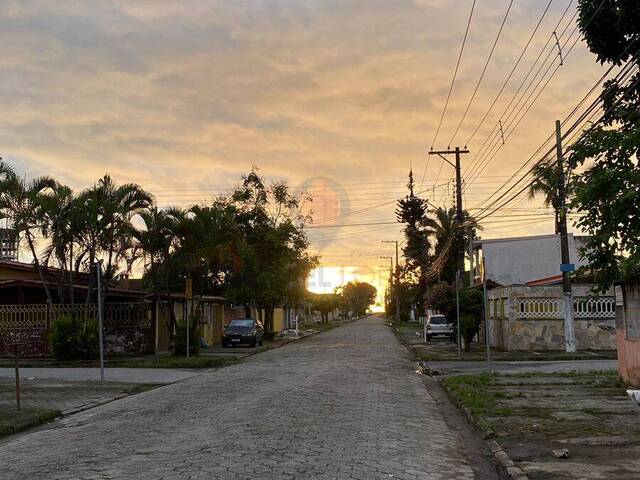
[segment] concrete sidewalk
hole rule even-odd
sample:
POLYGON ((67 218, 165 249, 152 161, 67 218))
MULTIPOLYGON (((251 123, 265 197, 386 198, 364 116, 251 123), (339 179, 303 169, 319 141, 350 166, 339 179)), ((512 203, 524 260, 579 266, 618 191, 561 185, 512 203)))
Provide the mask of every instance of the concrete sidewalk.
MULTIPOLYGON (((195 370, 143 368, 105 368, 105 382, 144 384, 167 384, 193 377, 200 374, 203 370, 195 370)), ((20 368, 20 376, 24 379, 31 377, 38 379, 45 379, 67 381, 100 381, 100 368, 20 368)), ((0 379, 14 378, 14 368, 0 368, 0 379)))

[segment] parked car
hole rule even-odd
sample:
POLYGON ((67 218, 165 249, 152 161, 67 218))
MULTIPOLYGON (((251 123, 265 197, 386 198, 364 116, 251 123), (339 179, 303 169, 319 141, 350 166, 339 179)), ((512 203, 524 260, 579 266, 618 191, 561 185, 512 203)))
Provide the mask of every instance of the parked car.
POLYGON ((252 319, 233 319, 224 329, 222 339, 222 344, 223 348, 235 345, 247 344, 251 347, 263 344, 264 329, 262 325, 259 321, 252 319))
POLYGON ((446 337, 455 342, 455 338, 453 324, 448 321, 444 314, 435 314, 428 317, 426 328, 426 340, 430 342, 433 337, 446 337))

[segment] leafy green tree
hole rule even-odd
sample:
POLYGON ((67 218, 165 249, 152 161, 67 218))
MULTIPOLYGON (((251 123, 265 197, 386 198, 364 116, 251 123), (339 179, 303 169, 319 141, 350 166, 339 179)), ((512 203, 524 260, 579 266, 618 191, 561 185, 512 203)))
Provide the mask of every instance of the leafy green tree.
POLYGON ((325 324, 329 323, 328 315, 333 311, 339 306, 339 300, 336 294, 310 294, 309 299, 311 303, 313 310, 317 311, 321 313, 321 323, 325 324))
POLYGON ((299 298, 306 278, 311 270, 317 265, 317 258, 308 254, 308 241, 304 228, 307 218, 300 213, 298 201, 290 192, 286 184, 282 182, 277 182, 267 185, 255 168, 249 174, 243 177, 243 181, 230 198, 230 203, 237 211, 236 218, 245 243, 239 253, 244 267, 231 275, 227 293, 233 299, 256 308, 260 318, 264 310, 264 318, 265 334, 269 336, 273 335, 273 316, 275 307, 293 297, 299 298))
MULTIPOLYGON (((603 119, 588 129, 570 149, 569 164, 579 172, 573 176, 572 185, 574 195, 570 205, 581 213, 576 225, 589 235, 583 253, 594 273, 598 286, 603 290, 622 278, 637 279, 640 265, 640 170, 638 160, 640 149, 640 74, 637 70, 626 86, 611 80, 604 84, 602 95, 603 119)), ((637 0, 579 0, 579 24, 588 46, 599 62, 620 65, 628 61, 640 66, 636 42, 640 34, 640 9, 637 0)))
POLYGON ((377 292, 376 288, 368 283, 364 282, 354 281, 346 284, 336 289, 336 295, 340 298, 340 302, 344 310, 350 311, 359 316, 366 314, 368 307, 375 303, 377 292))
MULTIPOLYGON (((483 294, 481 290, 474 288, 466 288, 459 291, 460 318, 460 335, 464 339, 465 351, 469 353, 474 336, 478 334, 482 319, 483 313, 483 294)), ((432 287, 427 301, 430 308, 445 315, 449 321, 454 324, 454 328, 457 328, 456 315, 456 288, 446 283, 442 282, 432 287)))

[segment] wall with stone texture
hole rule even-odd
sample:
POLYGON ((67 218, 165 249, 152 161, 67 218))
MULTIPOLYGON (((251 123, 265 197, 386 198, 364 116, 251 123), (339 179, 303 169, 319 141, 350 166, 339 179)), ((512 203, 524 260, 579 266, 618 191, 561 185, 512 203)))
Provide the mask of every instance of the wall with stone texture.
MULTIPOLYGON (((489 295, 490 341, 492 347, 510 351, 529 350, 565 350, 564 321, 560 318, 521 318, 517 298, 541 298, 560 299, 563 295, 561 285, 531 287, 525 286, 513 286, 490 290, 489 295), (501 299, 505 303, 503 308, 500 303, 501 299)), ((575 319, 576 341, 576 347, 580 350, 614 350, 616 346, 616 337, 615 322, 614 318, 598 319, 586 319, 575 319)), ((573 290, 575 297, 586 297, 591 294, 591 285, 574 285, 573 290)), ((606 294, 612 295, 613 291, 606 294)))
MULTIPOLYGON (((508 346, 508 350, 564 350, 565 346, 564 324, 563 320, 541 320, 528 319, 510 321, 510 334, 508 346)), ((614 350, 616 346, 615 320, 611 319, 596 319, 575 320, 576 342, 577 350, 614 350)))

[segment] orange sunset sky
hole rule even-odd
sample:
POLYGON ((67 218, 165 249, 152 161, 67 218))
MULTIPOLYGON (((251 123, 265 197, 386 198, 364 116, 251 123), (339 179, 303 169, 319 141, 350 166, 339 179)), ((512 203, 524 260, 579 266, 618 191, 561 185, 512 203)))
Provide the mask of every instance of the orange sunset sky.
MULTIPOLYGON (((312 207, 318 228, 310 230, 313 252, 322 255, 322 271, 313 273, 309 285, 315 291, 330 291, 339 283, 356 278, 374 283, 382 291, 388 272, 388 260, 379 259, 394 252, 380 241, 402 239, 400 225, 330 226, 325 225, 393 222, 394 200, 406 193, 407 174, 411 165, 419 187, 433 204, 452 206, 452 168, 435 157, 427 158, 448 91, 472 0, 281 0, 33 2, 0 1, 0 155, 27 176, 49 174, 79 191, 108 171, 120 182, 136 182, 155 194, 159 205, 183 206, 208 200, 232 187, 254 164, 266 178, 286 179, 293 189, 305 188, 315 199, 312 207)), ((472 153, 463 158, 464 205, 471 210, 499 187, 553 131, 553 120, 564 118, 604 71, 582 42, 578 42, 518 127, 484 169, 470 168, 478 159, 474 157, 568 6, 564 25, 569 23, 577 2, 553 0, 537 34, 497 104, 468 147, 472 153)), ((468 115, 452 144, 464 145, 509 74, 549 0, 516 0, 468 115)), ((509 0, 482 0, 478 2, 450 103, 435 147, 446 148, 472 94, 508 6, 509 0)), ((483 238, 553 233, 553 215, 545 209, 541 215, 511 221, 507 217, 486 222, 483 238)), ((520 208, 542 206, 541 200, 521 203, 520 208)), ((560 62, 554 53, 548 62, 560 62)))

